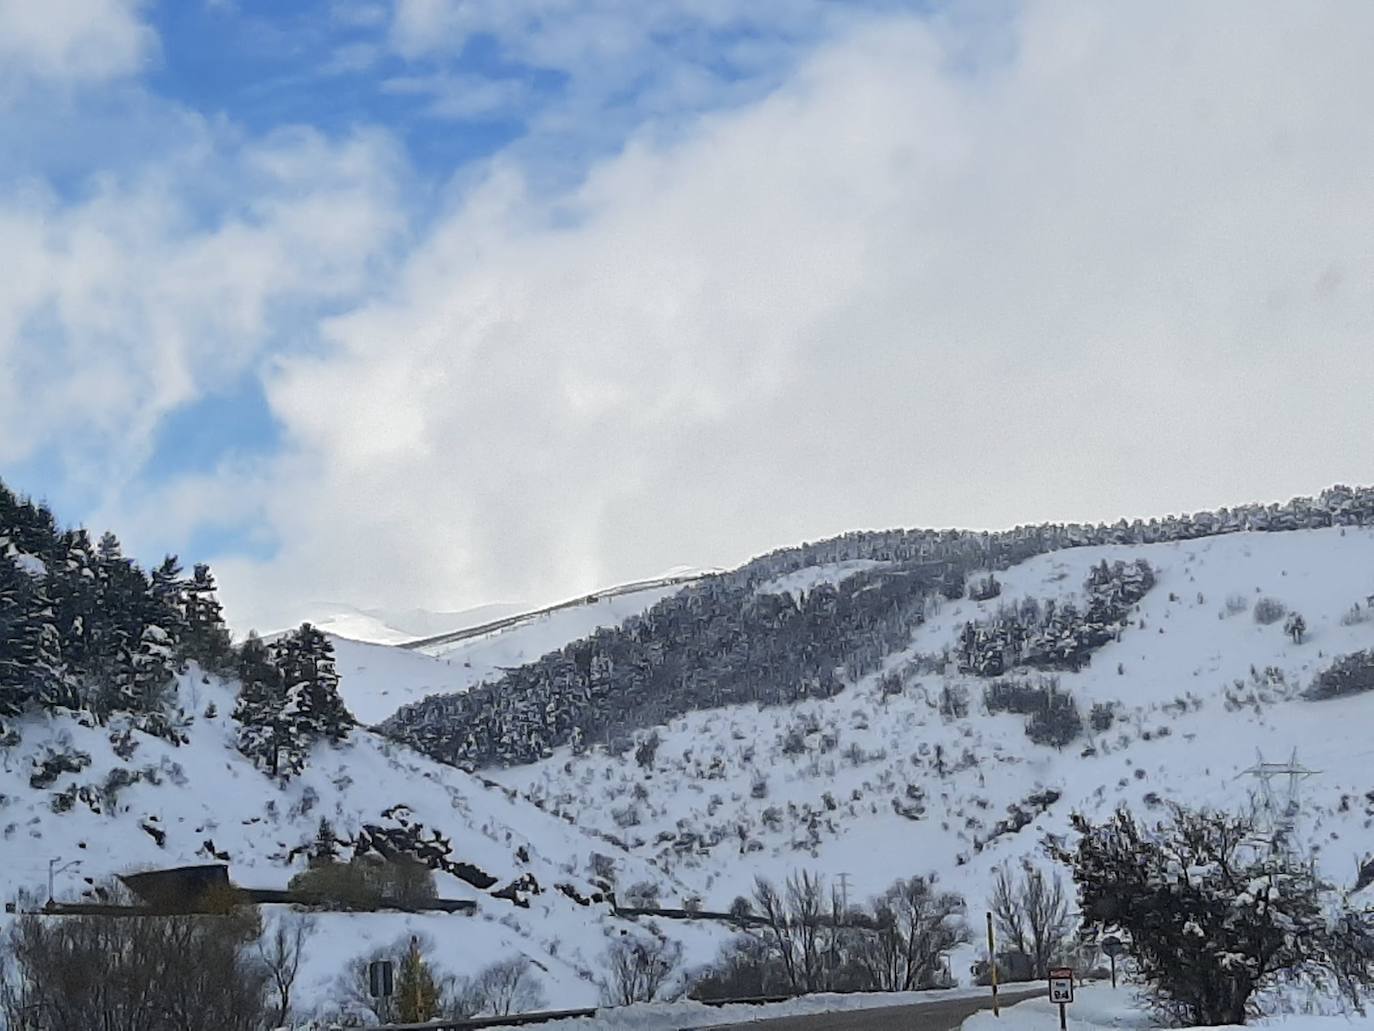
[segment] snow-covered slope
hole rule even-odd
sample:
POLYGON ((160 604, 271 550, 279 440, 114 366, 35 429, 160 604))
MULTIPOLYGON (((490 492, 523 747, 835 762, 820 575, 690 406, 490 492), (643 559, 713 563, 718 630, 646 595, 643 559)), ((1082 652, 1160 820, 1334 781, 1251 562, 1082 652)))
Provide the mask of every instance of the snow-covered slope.
POLYGON ((488 773, 579 823, 619 835, 639 855, 654 859, 720 909, 761 874, 779 879, 803 867, 833 878, 848 873, 852 899, 877 893, 897 877, 934 872, 977 906, 987 897, 993 866, 1038 853, 1043 834, 1066 832, 1071 810, 1099 816, 1121 803, 1147 811, 1169 801, 1231 807, 1247 805, 1258 782, 1245 774, 1261 751, 1268 760, 1298 759, 1319 773, 1301 782, 1303 806, 1296 835, 1328 874, 1347 884, 1353 877, 1352 857, 1374 851, 1373 695, 1328 702, 1303 701, 1297 695, 1334 656, 1374 645, 1374 624, 1347 616, 1374 591, 1374 531, 1352 528, 1240 534, 1153 545, 1088 547, 1044 554, 998 574, 1003 594, 994 600, 935 603, 907 649, 889 658, 883 670, 830 699, 764 709, 748 706, 693 713, 666 726, 651 770, 595 749, 577 758, 563 750, 545 762, 488 773), (987 715, 982 701, 986 680, 957 673, 942 660, 966 622, 1027 597, 1064 599, 1081 594, 1089 569, 1102 561, 1148 559, 1159 575, 1117 642, 1103 647, 1084 670, 1058 676, 1086 717, 1094 702, 1114 706, 1116 723, 1104 734, 1090 730, 1063 750, 1032 744, 1020 715, 987 715), (1300 645, 1285 635, 1282 623, 1259 625, 1249 609, 1265 595, 1304 615, 1308 631, 1300 645), (941 715, 944 688, 968 696, 968 715, 941 715), (879 688, 882 672, 899 674, 902 692, 888 696, 879 688))
POLYGON ((421 652, 383 644, 371 643, 331 635, 340 681, 340 691, 351 712, 363 723, 373 725, 385 719, 402 705, 434 693, 465 691, 482 678, 470 665, 428 655, 421 652))
MULTIPOLYGON (((49 860, 57 860, 55 898, 66 902, 90 898, 95 887, 121 873, 227 860, 234 883, 250 888, 281 888, 306 865, 304 854, 289 854, 311 840, 323 816, 341 839, 352 839, 362 827, 400 830, 408 824, 439 832, 452 843, 452 861, 470 864, 496 879, 485 891, 449 873, 437 873, 439 896, 477 902, 477 915, 323 914, 306 955, 300 998, 308 1007, 331 996, 333 982, 349 959, 417 932, 433 942, 443 970, 469 973, 499 959, 520 954, 531 958, 549 996, 569 1005, 593 1004, 598 992, 595 977, 608 936, 626 925, 603 904, 580 905, 556 886, 564 884, 586 898, 595 892, 594 853, 602 875, 609 864, 621 885, 665 877, 646 863, 483 780, 431 761, 368 732, 359 730, 340 748, 318 745, 304 774, 282 785, 261 772, 234 749, 233 686, 190 673, 178 681, 179 701, 189 714, 184 745, 126 729, 119 718, 104 728, 68 718, 34 717, 17 726, 22 742, 4 752, 0 775, 0 892, 7 901, 26 891, 39 900, 46 898, 49 860), (492 894, 525 875, 531 875, 540 888, 519 891, 528 909, 492 894), (42 778, 39 767, 57 755, 80 767, 42 778)), ((692 954, 705 960, 715 945, 704 941, 692 954)))
POLYGON ((374 644, 395 645, 474 627, 528 610, 531 606, 521 603, 495 603, 455 612, 436 612, 419 608, 403 610, 363 609, 341 603, 322 603, 315 606, 311 622, 331 635, 374 644))
MULTIPOLYGON (((385 644, 355 639, 341 632, 331 633, 336 653, 342 695, 353 714, 366 724, 380 723, 399 708, 431 694, 464 692, 507 671, 590 635, 600 628, 616 626, 682 588, 679 583, 625 591, 620 588, 526 615, 507 613, 491 616, 491 621, 510 622, 495 630, 458 641, 413 645, 411 638, 385 644)), ((696 574, 687 571, 675 575, 690 577, 696 574)))

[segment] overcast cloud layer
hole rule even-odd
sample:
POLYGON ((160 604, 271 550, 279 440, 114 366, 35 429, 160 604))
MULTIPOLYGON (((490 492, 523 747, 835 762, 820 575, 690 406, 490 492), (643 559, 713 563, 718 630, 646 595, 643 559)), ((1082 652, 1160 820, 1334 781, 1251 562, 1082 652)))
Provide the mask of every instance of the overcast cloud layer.
MULTIPOLYGON (((1374 9, 1366 5, 1103 5, 1043 4, 933 21, 889 10, 834 26, 761 95, 708 104, 684 86, 690 117, 648 118, 568 187, 556 188, 528 139, 461 171, 416 215, 406 150, 379 125, 332 137, 301 126, 256 137, 183 113, 195 130, 160 164, 73 201, 38 181, 0 205, 0 229, 20 273, 0 283, 0 464, 61 448, 65 418, 88 443, 64 460, 89 475, 104 439, 117 479, 93 513, 147 552, 182 547, 206 526, 239 525, 271 547, 210 556, 237 625, 274 626, 306 616, 318 600, 449 609, 505 598, 553 599, 682 564, 731 565, 769 548, 860 527, 919 525, 994 527, 1041 520, 1109 519, 1284 497, 1374 476, 1374 127, 1368 118, 1374 9), (246 370, 262 378, 282 438, 274 451, 148 483, 138 471, 158 421, 215 379, 246 370), (184 180, 200 170, 231 191, 253 186, 210 225, 187 214, 184 180)), ((128 76, 152 45, 135 27, 94 63, 79 38, 29 48, 25 75, 128 76)), ((402 56, 505 25, 464 26, 443 2, 408 0, 389 13, 386 43, 402 56)), ((562 57, 571 75, 616 56, 562 57)), ((681 3, 702 18, 734 5, 681 3)), ((134 18, 140 6, 101 4, 134 18)))

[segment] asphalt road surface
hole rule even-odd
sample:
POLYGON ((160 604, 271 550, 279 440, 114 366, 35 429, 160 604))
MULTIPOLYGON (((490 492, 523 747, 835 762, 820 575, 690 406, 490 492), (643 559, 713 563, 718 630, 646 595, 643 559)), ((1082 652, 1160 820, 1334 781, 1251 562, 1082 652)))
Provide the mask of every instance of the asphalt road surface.
MULTIPOLYGON (((987 993, 974 998, 966 998, 909 1005, 761 1020, 744 1023, 717 1026, 709 1031, 951 1031, 976 1012, 991 1009, 991 999, 987 993)), ((1046 994, 1046 987, 1037 984, 1033 987, 1019 986, 999 993, 1003 1006, 1046 994)))

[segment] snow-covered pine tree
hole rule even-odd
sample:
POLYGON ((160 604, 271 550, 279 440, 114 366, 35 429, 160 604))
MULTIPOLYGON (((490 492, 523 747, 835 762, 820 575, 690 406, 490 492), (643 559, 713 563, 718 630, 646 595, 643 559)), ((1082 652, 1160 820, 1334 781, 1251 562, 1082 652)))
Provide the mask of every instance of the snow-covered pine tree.
POLYGON ((185 624, 181 644, 181 654, 186 658, 196 660, 204 670, 224 671, 229 668, 233 655, 230 633, 225 623, 221 606, 216 596, 216 583, 209 566, 202 563, 194 566, 192 577, 183 584, 185 624))
POLYGON ((84 528, 64 534, 58 575, 53 577, 49 589, 55 612, 55 623, 60 639, 63 658, 74 673, 90 670, 95 658, 95 631, 99 624, 100 576, 95 547, 84 528))
POLYGON ((0 538, 0 719, 16 716, 32 703, 50 707, 74 704, 74 693, 62 662, 51 604, 45 594, 43 581, 27 572, 18 563, 5 539, 0 538))
POLYGON ((185 609, 185 583, 177 556, 169 554, 152 573, 149 579, 150 590, 149 599, 152 610, 149 614, 150 620, 164 632, 172 643, 179 644, 185 632, 187 619, 185 609))
POLYGON ((239 650, 237 671, 240 682, 240 689, 233 716, 240 726, 237 744, 239 751, 268 773, 279 776, 282 772, 280 757, 285 735, 284 716, 285 695, 282 676, 269 649, 256 634, 250 634, 239 650))
POLYGON ((338 690, 339 677, 335 668, 333 647, 327 636, 311 624, 303 623, 300 628, 277 643, 275 657, 284 679, 288 720, 307 747, 321 737, 334 745, 346 738, 355 722, 344 704, 338 690))

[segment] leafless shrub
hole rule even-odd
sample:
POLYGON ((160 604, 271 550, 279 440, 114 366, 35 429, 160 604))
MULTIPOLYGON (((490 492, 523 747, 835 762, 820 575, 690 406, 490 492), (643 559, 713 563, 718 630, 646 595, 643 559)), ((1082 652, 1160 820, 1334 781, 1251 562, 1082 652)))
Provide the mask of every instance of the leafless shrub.
POLYGON ((617 940, 608 948, 604 962, 609 975, 603 987, 603 997, 608 1004, 618 1006, 659 1000, 681 962, 681 944, 656 938, 644 939, 628 936, 617 940))
POLYGON ((1004 948, 1025 959, 1032 977, 1044 978, 1052 964, 1066 949, 1071 928, 1068 912, 1068 901, 1061 878, 1056 874, 1049 878, 1038 868, 1026 862, 1018 879, 1005 865, 998 870, 990 906, 1004 948))
POLYGON ((10 1028, 137 1028, 141 1031, 180 1031, 195 1027, 213 1027, 230 1031, 259 1031, 267 1017, 268 974, 252 953, 262 928, 255 909, 222 916, 70 917, 54 918, 31 914, 18 917, 5 944, 5 977, 0 1000, 10 1028))
POLYGON ((1282 619, 1287 613, 1286 607, 1280 600, 1267 596, 1256 602, 1253 612, 1253 617, 1256 622, 1262 625, 1271 625, 1282 619))
POLYGON ((277 1026, 289 1024, 292 1014, 292 993, 303 955, 305 944, 314 932, 313 919, 300 914, 282 914, 257 943, 258 956, 269 976, 269 983, 276 1000, 273 1024, 277 1026))

